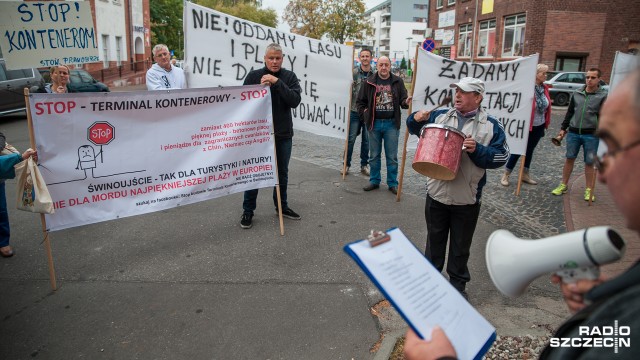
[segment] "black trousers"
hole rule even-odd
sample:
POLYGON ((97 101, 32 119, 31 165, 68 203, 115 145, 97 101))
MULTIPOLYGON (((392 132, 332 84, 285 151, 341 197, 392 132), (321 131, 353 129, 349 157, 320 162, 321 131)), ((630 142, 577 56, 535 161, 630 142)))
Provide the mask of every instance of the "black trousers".
POLYGON ((466 283, 470 281, 470 274, 467 266, 470 253, 470 249, 480 210, 480 203, 469 205, 448 205, 438 202, 427 195, 425 210, 425 218, 428 232, 425 255, 440 272, 444 267, 447 244, 449 240, 449 252, 447 262, 447 273, 453 286, 460 291, 465 290, 466 283))

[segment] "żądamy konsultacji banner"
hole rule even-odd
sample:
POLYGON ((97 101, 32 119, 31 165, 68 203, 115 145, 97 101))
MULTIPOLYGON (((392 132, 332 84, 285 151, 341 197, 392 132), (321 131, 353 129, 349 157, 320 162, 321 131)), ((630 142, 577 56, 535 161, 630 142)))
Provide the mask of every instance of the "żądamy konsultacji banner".
POLYGON ((345 138, 350 109, 350 88, 352 80, 353 56, 352 47, 318 40, 280 31, 270 27, 234 17, 187 1, 184 8, 185 50, 186 71, 190 88, 241 85, 250 70, 264 68, 263 60, 266 46, 271 43, 278 43, 283 49, 284 60, 282 67, 292 71, 298 76, 302 90, 302 103, 292 110, 294 128, 320 135, 341 138, 345 138))
MULTIPOLYGON (((485 84, 485 92, 482 104, 489 114, 495 116, 502 124, 506 134, 510 152, 514 154, 522 154, 526 152, 533 101, 536 71, 538 59, 538 54, 509 61, 488 63, 472 63, 447 59, 419 49, 415 83, 415 89, 413 93, 412 111, 417 111, 423 109, 430 110, 436 107, 449 95, 455 101, 455 89, 449 88, 450 84, 457 82, 464 77, 473 77, 481 79, 485 84)), ((408 148, 416 149, 417 137, 412 136, 408 148)), ((452 107, 453 103, 445 105, 452 107)))
POLYGON ((276 172, 272 132, 271 96, 268 87, 258 86, 234 87, 144 92, 121 92, 97 94, 31 94, 30 106, 41 171, 54 202, 55 214, 46 215, 47 228, 51 231, 157 211, 202 201, 246 190, 276 185, 276 172))

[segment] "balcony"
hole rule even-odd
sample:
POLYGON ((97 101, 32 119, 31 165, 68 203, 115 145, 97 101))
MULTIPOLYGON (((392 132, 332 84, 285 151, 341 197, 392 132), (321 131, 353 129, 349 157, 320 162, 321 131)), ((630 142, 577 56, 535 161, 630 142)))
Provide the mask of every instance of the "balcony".
POLYGON ((391 27, 391 23, 390 21, 386 21, 381 23, 381 28, 383 29, 387 29, 391 27))

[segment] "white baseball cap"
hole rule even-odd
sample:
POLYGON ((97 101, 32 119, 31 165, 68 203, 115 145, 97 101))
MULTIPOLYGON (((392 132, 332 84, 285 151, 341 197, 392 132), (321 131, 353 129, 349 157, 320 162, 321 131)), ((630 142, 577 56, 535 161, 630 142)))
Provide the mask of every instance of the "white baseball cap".
POLYGON ((479 79, 471 77, 465 77, 460 79, 457 83, 450 84, 450 87, 453 88, 457 87, 466 92, 476 92, 480 94, 484 94, 485 90, 485 86, 483 81, 479 79))

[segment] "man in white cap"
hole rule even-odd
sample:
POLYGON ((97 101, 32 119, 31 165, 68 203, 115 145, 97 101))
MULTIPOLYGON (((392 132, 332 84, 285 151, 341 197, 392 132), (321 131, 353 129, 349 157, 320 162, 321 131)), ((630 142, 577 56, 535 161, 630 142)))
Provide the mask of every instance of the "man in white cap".
POLYGON ((431 112, 420 110, 410 115, 406 122, 410 133, 418 136, 423 126, 429 124, 440 124, 454 128, 465 134, 459 169, 454 180, 441 180, 428 178, 425 217, 428 231, 425 255, 440 272, 444 267, 447 243, 450 238, 447 264, 447 272, 451 284, 466 298, 466 284, 470 279, 470 274, 467 266, 472 240, 480 210, 480 202, 482 189, 486 182, 486 169, 494 169, 503 166, 509 157, 509 152, 503 127, 497 118, 488 114, 481 106, 485 89, 484 83, 477 78, 466 77, 449 86, 455 89, 455 108, 439 108, 431 112))

